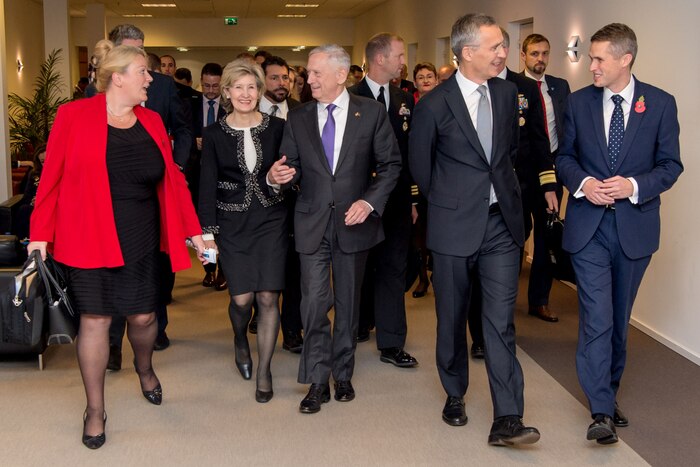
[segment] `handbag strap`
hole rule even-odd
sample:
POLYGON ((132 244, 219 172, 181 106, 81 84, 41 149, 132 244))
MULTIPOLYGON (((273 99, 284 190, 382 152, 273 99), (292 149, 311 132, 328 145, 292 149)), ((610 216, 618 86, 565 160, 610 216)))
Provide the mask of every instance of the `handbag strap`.
POLYGON ((48 301, 53 304, 54 302, 53 291, 57 294, 59 300, 63 301, 67 311, 71 316, 75 316, 75 313, 69 300, 66 291, 59 283, 47 266, 46 262, 54 262, 53 258, 48 253, 45 261, 42 260, 38 250, 36 250, 31 253, 36 254, 38 270, 45 285, 48 301))

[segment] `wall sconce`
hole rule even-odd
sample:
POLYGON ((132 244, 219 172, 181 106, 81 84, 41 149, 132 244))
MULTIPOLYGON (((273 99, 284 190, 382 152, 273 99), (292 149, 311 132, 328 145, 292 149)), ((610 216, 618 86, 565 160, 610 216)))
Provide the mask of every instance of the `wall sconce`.
POLYGON ((579 62, 579 45, 580 39, 578 35, 575 36, 571 36, 570 40, 567 46, 566 52, 571 62, 579 62))
POLYGON ((17 71, 19 74, 22 70, 24 66, 24 65, 21 60, 22 59, 17 59, 17 71))

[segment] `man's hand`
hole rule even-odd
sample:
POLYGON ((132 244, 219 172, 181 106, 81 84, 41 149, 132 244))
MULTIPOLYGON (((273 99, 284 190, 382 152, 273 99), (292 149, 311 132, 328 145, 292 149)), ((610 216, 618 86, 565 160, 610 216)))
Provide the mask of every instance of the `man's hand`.
POLYGON ((349 226, 363 223, 372 211, 372 210, 369 204, 363 200, 356 200, 345 213, 345 225, 349 226))
POLYGON ((557 196, 555 191, 546 191, 544 195, 547 205, 547 212, 550 213, 555 212, 559 212, 559 204, 557 196))
POLYGON ((415 204, 413 204, 411 208, 411 210, 412 224, 416 224, 416 222, 419 216, 417 209, 415 204))
POLYGON ((604 183, 594 178, 591 178, 586 181, 581 189, 586 197, 592 204, 599 205, 603 205, 614 204, 614 199, 601 188, 604 183))
POLYGON ((281 185, 287 183, 291 181, 297 170, 284 164, 286 161, 286 156, 283 156, 272 165, 267 175, 267 179, 270 184, 277 184, 281 185))
POLYGON ((202 138, 200 137, 196 137, 196 144, 197 150, 201 151, 202 149, 202 138))
POLYGON ((599 187, 602 193, 614 199, 626 199, 633 195, 634 191, 634 187, 631 181, 624 177, 619 176, 615 176, 604 180, 599 187))

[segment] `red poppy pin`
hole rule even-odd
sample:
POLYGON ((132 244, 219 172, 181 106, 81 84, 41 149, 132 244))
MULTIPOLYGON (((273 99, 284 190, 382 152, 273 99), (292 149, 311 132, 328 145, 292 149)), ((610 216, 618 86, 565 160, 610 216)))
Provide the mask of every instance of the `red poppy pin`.
POLYGON ((644 96, 640 96, 636 102, 634 108, 636 113, 643 113, 646 109, 644 96))

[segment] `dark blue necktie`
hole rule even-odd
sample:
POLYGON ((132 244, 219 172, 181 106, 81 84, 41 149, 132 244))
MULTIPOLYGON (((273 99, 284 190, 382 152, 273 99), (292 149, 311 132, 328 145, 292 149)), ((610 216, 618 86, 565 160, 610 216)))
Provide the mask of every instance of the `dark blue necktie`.
POLYGON ((333 172, 334 151, 335 135, 335 121, 333 115, 333 110, 337 106, 331 103, 325 108, 328 112, 328 117, 322 131, 322 142, 325 153, 331 172, 333 172))
POLYGON ((215 100, 210 100, 208 101, 209 107, 207 115, 207 122, 206 126, 208 126, 214 123, 215 121, 215 110, 214 108, 215 100))
POLYGON ((624 116, 621 104, 623 100, 621 96, 616 94, 611 97, 615 105, 611 118, 608 137, 608 148, 610 169, 614 170, 618 158, 621 150, 624 134, 624 116))

